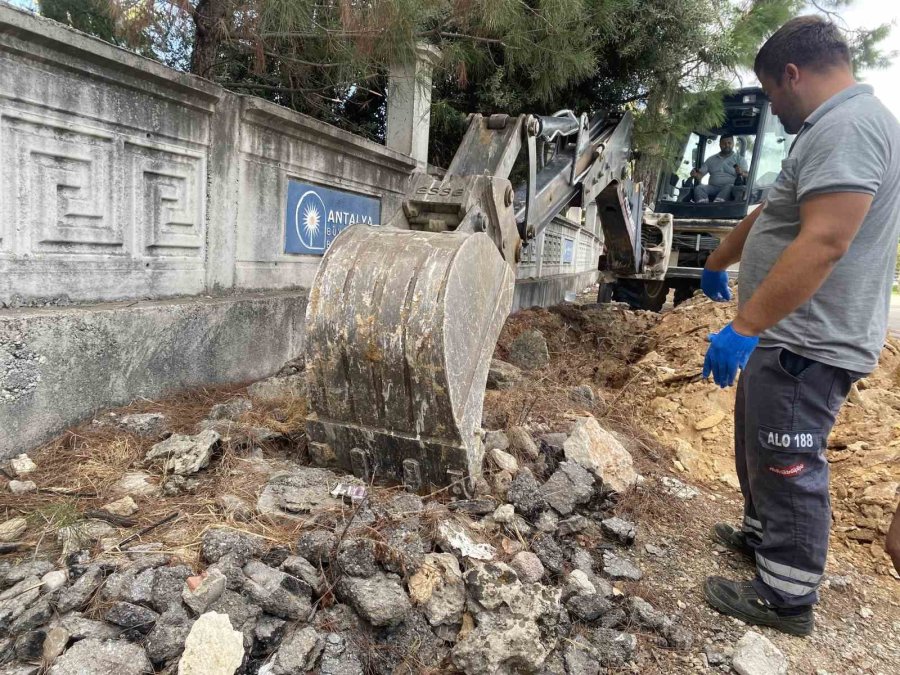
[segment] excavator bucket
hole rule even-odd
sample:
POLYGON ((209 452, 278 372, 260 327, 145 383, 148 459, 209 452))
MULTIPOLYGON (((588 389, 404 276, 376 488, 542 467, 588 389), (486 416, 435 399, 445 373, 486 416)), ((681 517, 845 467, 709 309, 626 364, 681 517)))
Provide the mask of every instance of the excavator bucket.
POLYGON ((323 259, 314 284, 307 309, 306 357, 310 412, 307 427, 311 457, 317 462, 342 467, 365 479, 400 479, 410 490, 425 491, 449 485, 459 494, 472 494, 474 481, 480 476, 483 452, 480 433, 484 390, 492 352, 511 307, 515 274, 485 232, 426 232, 355 225, 337 236, 323 259))
MULTIPOLYGON (((598 117, 593 120, 565 111, 550 117, 473 116, 459 150, 442 180, 421 172, 413 175, 396 222, 401 228, 352 225, 335 238, 320 265, 307 308, 306 367, 309 398, 307 429, 311 458, 319 464, 342 467, 367 480, 398 480, 419 493, 449 486, 458 495, 470 496, 481 473, 483 454, 480 427, 487 374, 493 350, 512 304, 516 266, 523 242, 538 236, 551 219, 574 200, 619 212, 623 209, 620 182, 626 178, 631 118, 598 117), (528 145, 528 184, 516 192, 508 178, 521 147, 528 145), (615 197, 606 204, 597 196, 608 185, 615 197)), ((629 272, 639 272, 637 230, 626 213, 603 219, 614 258, 631 261, 629 272)))

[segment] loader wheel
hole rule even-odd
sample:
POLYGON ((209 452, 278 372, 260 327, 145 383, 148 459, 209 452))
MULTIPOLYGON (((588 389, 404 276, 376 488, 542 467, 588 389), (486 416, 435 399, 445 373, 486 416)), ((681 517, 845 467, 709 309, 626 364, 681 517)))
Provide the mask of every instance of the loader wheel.
POLYGON ((694 293, 700 288, 698 282, 687 282, 675 286, 674 305, 677 306, 693 297, 694 293))
POLYGON ((627 303, 633 309, 660 312, 668 294, 668 285, 665 280, 653 281, 646 281, 630 279, 621 279, 616 282, 613 294, 613 300, 627 303))

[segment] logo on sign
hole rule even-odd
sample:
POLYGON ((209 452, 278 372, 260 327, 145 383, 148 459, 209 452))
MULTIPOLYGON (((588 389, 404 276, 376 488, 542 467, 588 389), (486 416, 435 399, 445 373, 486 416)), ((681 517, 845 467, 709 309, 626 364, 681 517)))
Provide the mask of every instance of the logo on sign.
POLYGON ((335 237, 348 226, 359 224, 374 226, 380 225, 380 199, 346 191, 289 180, 287 194, 285 239, 284 248, 285 253, 323 255, 335 237))
POLYGON ((308 190, 301 197, 297 204, 295 212, 295 221, 296 233, 302 244, 312 251, 324 251, 326 242, 326 227, 327 211, 321 198, 314 190, 308 190))

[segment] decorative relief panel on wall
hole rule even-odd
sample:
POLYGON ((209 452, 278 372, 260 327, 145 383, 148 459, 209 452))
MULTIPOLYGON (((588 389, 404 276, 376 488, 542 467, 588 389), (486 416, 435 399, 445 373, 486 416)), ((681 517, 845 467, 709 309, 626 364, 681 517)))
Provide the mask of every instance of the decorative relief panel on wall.
POLYGON ((202 155, 127 141, 125 148, 131 169, 128 191, 132 200, 132 222, 142 253, 148 256, 201 257, 205 237, 205 230, 203 213, 204 159, 202 155))
POLYGON ((205 239, 205 155, 185 149, 144 141, 118 134, 16 111, 2 110, 0 114, 0 250, 26 256, 44 254, 86 255, 120 255, 135 258, 202 257, 205 239))
POLYGON ((126 254, 121 221, 115 214, 114 164, 115 137, 110 134, 56 123, 31 116, 4 113, 0 118, 0 142, 3 148, 3 165, 2 200, 5 204, 4 219, 7 223, 7 237, 15 239, 14 251, 18 253, 126 254))
POLYGON ((578 271, 586 271, 594 269, 596 264, 596 259, 599 254, 599 244, 592 238, 585 237, 579 240, 577 261, 578 271))
POLYGON ((562 241, 562 236, 557 232, 551 231, 549 227, 545 231, 545 235, 543 257, 544 264, 557 265, 561 264, 563 246, 562 241))

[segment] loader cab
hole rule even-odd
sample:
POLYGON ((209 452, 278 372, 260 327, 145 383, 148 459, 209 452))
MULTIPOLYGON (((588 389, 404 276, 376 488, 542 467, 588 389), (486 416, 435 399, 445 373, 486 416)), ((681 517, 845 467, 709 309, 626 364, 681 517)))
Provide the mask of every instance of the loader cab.
MULTIPOLYGON (((672 245, 665 278, 661 280, 620 279, 602 286, 599 297, 625 302, 633 308, 660 312, 670 290, 674 290, 675 305, 691 297, 699 290, 700 275, 708 257, 735 225, 767 197, 781 170, 781 162, 788 157, 793 137, 786 133, 779 120, 772 112, 770 102, 761 88, 745 88, 724 98, 725 118, 721 125, 713 129, 696 129, 682 144, 670 167, 662 172, 658 186, 653 212, 673 214, 672 245), (734 136, 734 153, 746 162, 748 169, 744 184, 733 186, 729 199, 723 202, 694 201, 694 181, 690 176, 692 169, 700 167, 706 159, 720 152, 719 139, 724 135, 734 136)), ((646 248, 658 243, 646 238, 654 236, 649 228, 641 231, 642 245, 646 248)), ((735 266, 728 273, 733 278, 738 274, 735 266)), ((700 181, 708 184, 708 174, 700 181)))
MULTIPOLYGON (((671 171, 663 171, 658 185, 655 212, 672 213, 676 220, 684 219, 740 221, 756 205, 764 201, 781 169, 781 162, 788 157, 792 137, 786 133, 778 119, 771 111, 770 103, 760 88, 747 88, 724 98, 725 118, 721 126, 713 129, 695 130, 681 146, 681 153, 671 171), (723 202, 695 201, 695 180, 690 177, 691 171, 719 152, 719 139, 726 135, 734 135, 734 155, 746 162, 749 169, 744 185, 736 185, 732 188, 730 198, 723 202)), ((710 178, 707 174, 700 182, 707 183, 710 178)))

